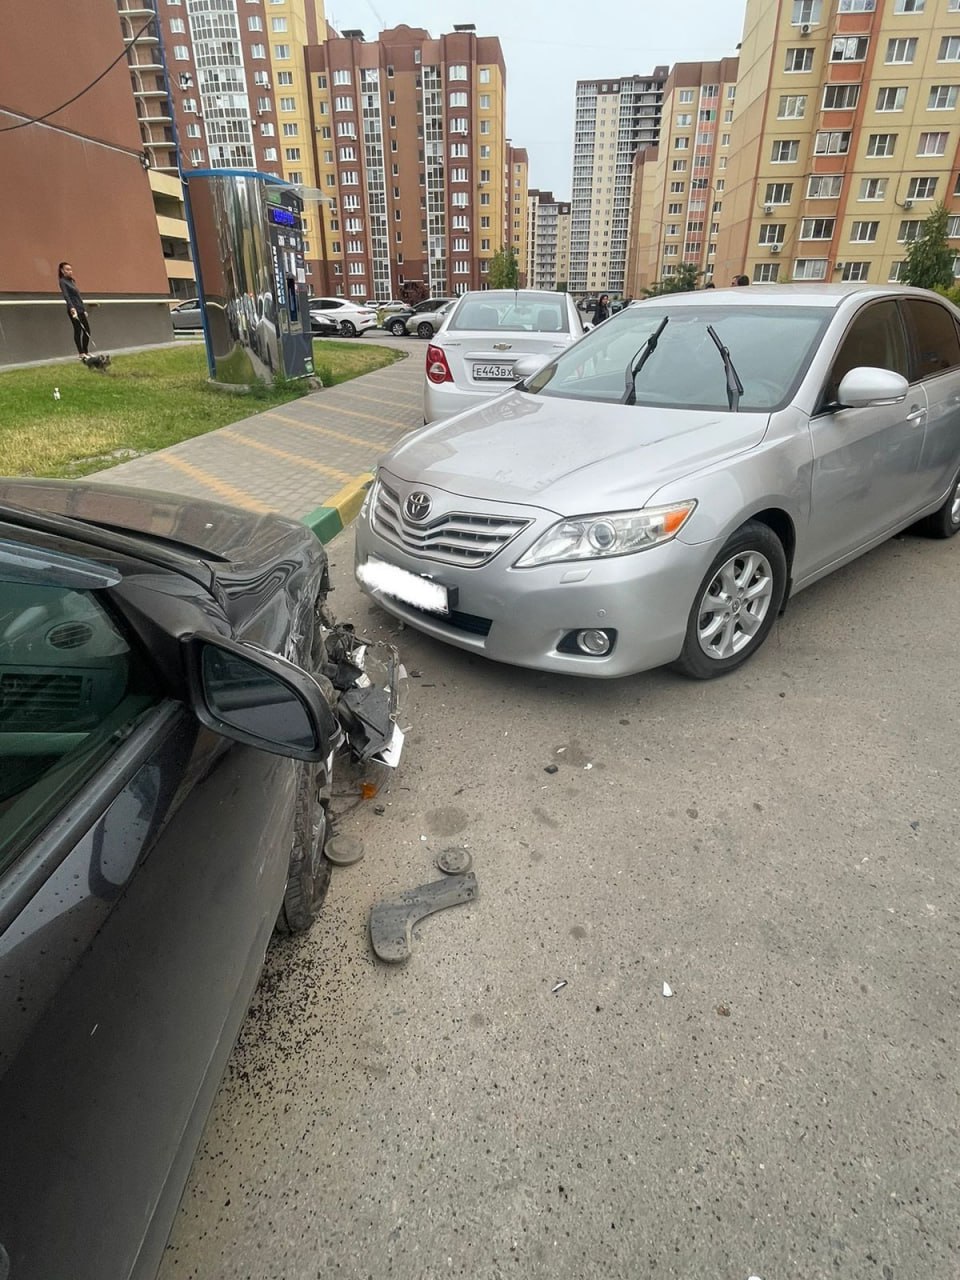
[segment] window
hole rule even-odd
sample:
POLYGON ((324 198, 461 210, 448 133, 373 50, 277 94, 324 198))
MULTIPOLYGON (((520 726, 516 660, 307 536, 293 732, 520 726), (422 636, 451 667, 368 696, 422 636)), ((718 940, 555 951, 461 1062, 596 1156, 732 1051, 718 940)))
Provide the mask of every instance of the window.
POLYGON ((960 367, 960 340, 953 318, 945 308, 936 302, 908 297, 903 303, 908 319, 917 336, 916 348, 917 356, 917 365, 913 371, 915 377, 923 379, 937 376, 948 370, 960 367))
POLYGON ((663 251, 663 257, 674 257, 679 256, 679 245, 665 245, 663 251))
POLYGON ((869 42, 867 37, 837 37, 832 40, 830 62, 861 62, 865 60, 869 42))
POLYGON ((813 258, 811 259, 797 259, 794 264, 793 276, 795 280, 825 280, 827 275, 827 258, 813 258))
POLYGON ((731 133, 722 133, 720 136, 720 146, 725 147, 730 145, 731 137, 731 133))
POLYGON ((451 133, 466 133, 468 130, 468 122, 466 118, 462 117, 454 117, 450 119, 449 126, 451 133))
MULTIPOLYGON (((467 193, 462 191, 452 193, 451 200, 452 207, 466 207, 468 203, 469 198, 467 193)), ((397 218, 401 215, 398 209, 397 218)), ((486 201, 489 202, 489 196, 486 201)))
POLYGON ((302 172, 296 171, 288 171, 286 175, 286 180, 291 183, 298 184, 302 184, 303 180, 303 176, 302 172))
POLYGON ((689 137, 683 136, 678 136, 674 138, 674 149, 679 151, 684 150, 688 150, 690 145, 690 141, 689 137))
POLYGON ((914 177, 908 182, 907 198, 916 201, 934 200, 938 179, 935 177, 914 177))
POLYGON ((283 123, 282 128, 283 136, 290 137, 299 135, 299 127, 297 123, 283 123))
POLYGON ((469 170, 465 167, 456 167, 451 170, 450 178, 452 182, 461 183, 469 182, 469 170))
MULTIPOLYGON (((271 109, 271 99, 267 96, 262 96, 257 98, 257 108, 258 112, 269 112, 271 109)), ((189 101, 193 102, 195 100, 185 100, 184 106, 186 110, 186 102, 189 101)), ((194 110, 196 109, 194 105, 194 110)))
POLYGON ((668 203, 668 215, 678 215, 682 213, 683 205, 679 202, 668 203))
POLYGON ((339 149, 339 159, 342 161, 355 161, 357 157, 356 148, 353 146, 341 146, 339 149))
POLYGON ((949 215, 947 227, 947 238, 960 238, 960 214, 949 215))
POLYGON ((351 71, 348 69, 335 69, 332 74, 332 83, 336 86, 351 85, 352 81, 351 71))
POLYGON ((183 99, 182 108, 185 113, 192 114, 196 114, 198 110, 198 104, 196 99, 190 98, 183 99))
POLYGON ((875 111, 882 112, 903 111, 905 106, 907 91, 906 87, 881 87, 878 91, 875 111))
POLYGON ((685 186, 684 182, 680 181, 675 181, 670 183, 670 187, 669 189, 671 194, 679 194, 683 193, 685 186))
POLYGON ((326 89, 328 84, 326 75, 317 75, 317 84, 318 88, 322 90, 326 89))
POLYGON ((171 33, 180 34, 185 34, 186 28, 184 19, 175 18, 169 19, 169 26, 171 33))
POLYGON ((868 178, 861 181, 858 198, 861 201, 882 201, 886 196, 887 178, 868 178))
POLYGON ((489 215, 485 215, 480 217, 480 225, 481 229, 491 229, 491 219, 489 215))
POLYGON ((191 149, 190 154, 190 159, 192 163, 197 164, 201 163, 204 157, 204 153, 202 149, 191 149))
POLYGON ((687 168, 687 161, 684 159, 676 159, 672 161, 671 168, 671 172, 685 172, 687 168))
POLYGON ((823 110, 852 110, 856 108, 859 98, 860 86, 855 84, 840 84, 836 85, 827 85, 824 90, 823 99, 823 110))
MULTIPOLYGON (((489 159, 491 156, 491 148, 490 144, 481 144, 479 148, 479 157, 482 159, 489 159)), ((464 153, 466 155, 466 149, 464 153)))
POLYGON ((941 156, 945 154, 946 146, 949 134, 945 132, 922 132, 919 138, 917 156, 941 156))
POLYGON ((960 86, 954 85, 936 85, 931 87, 927 106, 927 110, 956 110, 960 86))
POLYGON ((806 95, 783 95, 779 98, 777 118, 782 119, 798 119, 804 117, 807 99, 806 95))
POLYGON ((344 111, 352 111, 354 106, 354 101, 351 95, 335 97, 334 104, 335 111, 341 112, 344 111))
POLYGON ((298 147, 289 147, 284 149, 285 159, 290 162, 299 161, 301 158, 301 149, 298 147))
POLYGON ((914 62, 917 44, 917 40, 914 36, 910 38, 893 38, 888 40, 885 62, 889 64, 906 64, 914 62))
POLYGON ((771 163, 792 163, 798 159, 799 149, 799 140, 779 140, 772 143, 771 163))
POLYGON ((276 44, 274 47, 274 55, 279 60, 286 60, 290 58, 290 45, 286 44, 276 44))
POLYGON ((338 138, 356 138, 356 127, 354 121, 341 121, 337 123, 337 134, 338 138))
POLYGON ((480 121, 480 126, 479 131, 481 135, 489 135, 491 132, 491 120, 485 119, 480 121))
POLYGON ((825 155, 830 154, 843 155, 848 154, 851 136, 850 131, 818 131, 815 136, 814 155, 825 155))
POLYGON ((840 0, 838 8, 838 13, 867 12, 874 12, 875 8, 875 0, 840 0))
POLYGON ((753 283, 774 283, 778 281, 780 263, 765 262, 754 265, 753 274, 753 283))
POLYGON ((467 143, 463 142, 455 142, 450 144, 450 154, 451 158, 467 158, 469 154, 469 148, 467 143))
POLYGON ((279 100, 279 109, 284 112, 293 112, 296 108, 295 98, 291 97, 281 97, 279 100))
POLYGON ((467 238, 463 237, 454 237, 452 244, 453 252, 465 253, 469 252, 469 242, 467 238))
POLYGON ((351 254, 362 254, 364 251, 363 241, 359 239, 352 239, 347 241, 347 252, 351 254))
POLYGON ((867 242, 871 243, 876 241, 879 229, 879 221, 854 221, 852 225, 850 238, 851 242, 867 242))
POLYGON ((925 5, 925 0, 894 0, 894 14, 923 13, 925 5))
POLYGON ((263 21, 261 17, 256 15, 248 17, 248 31, 263 31, 263 21))
POLYGON ((918 238, 921 232, 922 224, 922 220, 916 219, 905 219, 900 222, 898 233, 898 242, 904 243, 908 243, 918 238))
POLYGON ((200 124, 191 123, 186 126, 186 135, 190 138, 199 138, 202 136, 200 124))
POLYGON ((481 238, 480 244, 480 248, 482 252, 490 251, 491 247, 491 240, 488 238, 481 238))
POLYGON ((281 71, 277 73, 276 81, 278 86, 293 86, 293 73, 290 71, 281 71))
POLYGON ((793 183, 768 183, 765 190, 764 205, 778 205, 789 204, 792 198, 793 183))
POLYGON ((275 128, 273 124, 269 122, 265 122, 260 124, 260 132, 262 137, 273 137, 275 134, 275 128))
POLYGON ((253 44, 251 47, 251 57, 255 59, 265 59, 266 55, 266 46, 263 44, 253 44))
POLYGON ((871 134, 868 141, 867 152, 867 157, 892 157, 894 153, 897 134, 871 134))
POLYGON ((670 237, 679 235, 679 223, 667 223, 664 228, 664 234, 666 237, 670 237))
POLYGON ((891 263, 890 272, 888 278, 889 282, 899 282, 901 273, 904 264, 903 260, 895 260, 891 263))
POLYGON ((364 276, 366 273, 364 262, 353 261, 348 264, 348 274, 355 276, 364 276))
POLYGON ((942 62, 960 62, 960 35, 955 36, 946 36, 941 39, 937 57, 937 61, 942 62))
POLYGON ((786 224, 764 224, 760 226, 758 242, 761 245, 782 244, 785 238, 786 224))
MULTIPOLYGON (((479 179, 481 183, 489 183, 491 179, 491 170, 483 168, 480 171, 479 179)), ((516 184, 519 186, 519 179, 516 184)))
POLYGON ((689 127, 692 123, 692 113, 679 113, 674 120, 677 127, 689 127))
POLYGON ((478 80, 480 84, 490 84, 490 69, 485 67, 480 67, 478 75, 478 80))
POLYGON ((174 55, 176 60, 189 60, 189 50, 187 46, 175 45, 174 48, 174 55))
POLYGON ((733 119, 734 113, 733 109, 725 109, 723 115, 723 121, 728 124, 732 123, 733 119))
POLYGON ((449 94, 448 102, 450 107, 455 108, 465 108, 468 104, 468 96, 466 92, 456 91, 449 94))
POLYGON ((346 186, 353 185, 359 185, 359 173, 355 170, 346 170, 341 175, 341 183, 346 186))
POLYGON ((820 22, 822 9, 822 0, 793 0, 791 24, 795 26, 814 25, 820 22))
POLYGON ((805 218, 801 219, 799 239, 804 240, 829 240, 833 238, 836 218, 828 218, 805 218))
POLYGON ((267 72, 263 70, 254 71, 254 84, 259 87, 269 87, 269 77, 267 72))
POLYGON ((680 89, 678 97, 678 102, 681 104, 692 104, 694 101, 694 89, 680 89))
POLYGON ((480 205, 491 205, 491 198, 490 193, 484 192, 480 194, 480 199, 479 201, 480 205))
POLYGON ((869 262, 863 261, 848 261, 843 264, 841 275, 841 279, 846 282, 857 281, 867 281, 869 273, 869 262))
POLYGON ((791 73, 808 72, 812 69, 814 51, 812 47, 788 48, 786 54, 785 71, 791 73))
MULTIPOLYGON (((468 77, 467 66, 463 64, 454 64, 449 67, 447 71, 447 78, 448 82, 457 81, 466 81, 468 77)), ((484 82, 481 75, 481 83, 484 82)))

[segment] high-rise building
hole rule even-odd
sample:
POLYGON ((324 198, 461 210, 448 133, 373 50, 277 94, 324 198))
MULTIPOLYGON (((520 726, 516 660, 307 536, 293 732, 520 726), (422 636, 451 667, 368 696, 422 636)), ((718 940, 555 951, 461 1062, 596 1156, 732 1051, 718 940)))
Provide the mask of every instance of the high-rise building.
POLYGON ((952 242, 960 248, 960 0, 747 0, 731 150, 716 261, 721 278, 744 271, 755 282, 802 280, 896 280, 909 243, 937 202, 944 199, 951 209, 952 242))
POLYGON ((513 220, 507 178, 510 162, 505 129, 505 67, 499 39, 477 36, 473 25, 464 24, 434 40, 426 30, 402 25, 382 32, 377 40, 366 41, 361 31, 345 31, 307 49, 317 183, 323 195, 320 251, 311 265, 315 292, 384 299, 397 296, 405 283, 425 286, 433 297, 484 287, 491 257, 499 250, 513 220))
POLYGON ((554 289, 561 284, 566 287, 569 267, 571 203, 557 200, 552 193, 533 189, 528 194, 527 268, 527 283, 533 288, 554 289))
POLYGON ((694 263, 704 280, 712 280, 725 195, 726 171, 731 152, 738 66, 736 57, 718 61, 674 64, 664 85, 660 145, 637 152, 634 163, 630 244, 625 289, 633 297, 654 283, 676 274, 680 263, 694 263))
POLYGON ((660 133, 660 118, 667 67, 656 67, 650 77, 633 76, 577 82, 576 93, 569 288, 578 295, 591 291, 621 292, 624 288, 634 158, 638 149, 657 144, 660 133))
POLYGON ((511 247, 518 261, 521 287, 529 283, 526 267, 527 261, 527 206, 529 163, 527 150, 513 147, 507 139, 507 165, 505 177, 505 213, 507 220, 502 245, 511 247))

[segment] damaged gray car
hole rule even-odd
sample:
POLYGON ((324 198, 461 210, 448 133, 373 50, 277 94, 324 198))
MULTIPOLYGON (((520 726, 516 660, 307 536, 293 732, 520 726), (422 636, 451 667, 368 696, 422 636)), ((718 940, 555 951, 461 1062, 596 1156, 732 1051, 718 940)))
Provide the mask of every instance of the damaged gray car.
POLYGON ((327 614, 327 555, 310 530, 293 521, 164 494, 89 483, 2 481, 0 485, 0 1117, 0 1275, 96 1280, 154 1276, 217 1085, 256 985, 272 933, 299 933, 313 924, 329 884, 330 801, 334 772, 349 760, 396 762, 402 738, 395 724, 398 669, 392 649, 374 650, 327 614))

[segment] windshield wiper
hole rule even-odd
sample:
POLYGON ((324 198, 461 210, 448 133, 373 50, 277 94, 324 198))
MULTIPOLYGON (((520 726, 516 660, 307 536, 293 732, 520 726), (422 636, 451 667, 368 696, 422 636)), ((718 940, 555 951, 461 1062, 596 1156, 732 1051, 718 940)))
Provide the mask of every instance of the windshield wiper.
POLYGON ((626 373, 624 394, 621 403, 628 404, 636 403, 636 380, 645 363, 656 349, 661 335, 669 322, 669 317, 665 315, 656 331, 650 335, 629 363, 626 373))
POLYGON ((708 324, 707 331, 720 353, 725 369, 728 406, 731 412, 736 412, 739 405, 739 399, 744 391, 744 387, 733 363, 728 349, 722 342, 713 326, 708 324))

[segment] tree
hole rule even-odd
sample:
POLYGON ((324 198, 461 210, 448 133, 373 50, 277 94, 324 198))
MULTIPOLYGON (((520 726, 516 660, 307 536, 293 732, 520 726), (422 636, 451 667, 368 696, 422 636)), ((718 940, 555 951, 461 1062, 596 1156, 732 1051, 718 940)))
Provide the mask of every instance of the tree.
POLYGON ((954 285, 953 263, 955 255, 948 245, 947 236, 949 214, 946 205, 941 201, 923 222, 919 236, 908 244, 906 259, 901 269, 899 278, 901 283, 931 289, 937 286, 947 290, 954 285))
POLYGON ((503 247, 491 258, 488 274, 489 288, 518 288, 520 275, 519 263, 512 247, 503 247))
POLYGON ((675 274, 663 279, 649 289, 644 290, 645 297, 655 297, 661 295, 696 290, 702 271, 692 262, 684 262, 679 265, 675 274))

